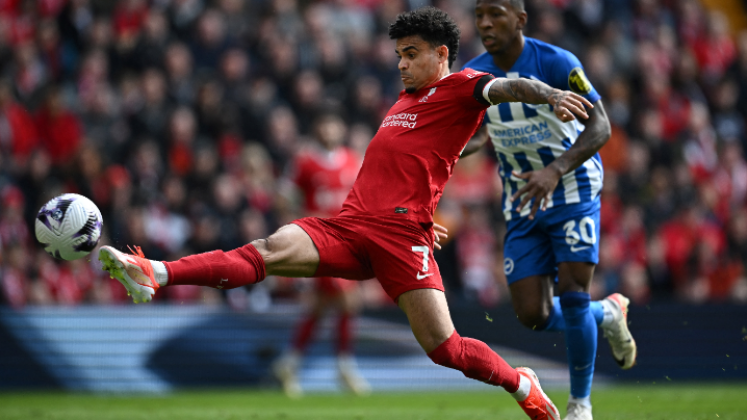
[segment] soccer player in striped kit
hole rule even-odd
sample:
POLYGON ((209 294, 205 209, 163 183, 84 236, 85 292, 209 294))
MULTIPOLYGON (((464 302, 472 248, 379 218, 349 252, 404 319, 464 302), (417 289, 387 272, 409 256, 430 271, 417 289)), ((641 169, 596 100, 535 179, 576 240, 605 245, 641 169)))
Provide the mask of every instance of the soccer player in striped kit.
POLYGON ((609 139, 610 127, 600 96, 586 77, 578 59, 568 51, 523 35, 522 31, 527 21, 523 0, 477 0, 475 10, 476 27, 487 52, 466 63, 464 67, 511 79, 524 78, 542 81, 555 88, 570 89, 595 105, 588 112, 589 118, 564 122, 557 118, 550 105, 532 105, 521 103, 503 103, 489 107, 482 126, 463 151, 462 156, 472 153, 491 139, 500 162, 500 173, 504 181, 503 205, 507 228, 504 249, 504 270, 510 287, 514 309, 523 325, 538 331, 565 331, 571 383, 567 420, 592 420, 590 396, 597 345, 597 328, 601 327, 609 341, 616 361, 624 369, 632 368, 636 357, 636 345, 627 327, 628 298, 616 293, 601 301, 591 302, 589 291, 595 267, 599 260, 600 195, 603 181, 602 162, 597 152, 609 139), (558 285, 559 297, 553 297, 554 282, 558 285))

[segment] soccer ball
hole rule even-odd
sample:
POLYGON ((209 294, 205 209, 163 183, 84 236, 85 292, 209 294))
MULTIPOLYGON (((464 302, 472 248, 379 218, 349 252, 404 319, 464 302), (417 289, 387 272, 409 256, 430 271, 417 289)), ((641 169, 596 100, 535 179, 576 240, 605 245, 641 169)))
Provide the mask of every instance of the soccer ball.
POLYGON ((100 239, 103 222, 101 214, 97 206, 89 199, 81 195, 69 193, 54 198, 44 205, 39 211, 35 223, 35 231, 36 237, 47 253, 58 259, 73 260, 81 258, 89 254, 97 245, 100 239))

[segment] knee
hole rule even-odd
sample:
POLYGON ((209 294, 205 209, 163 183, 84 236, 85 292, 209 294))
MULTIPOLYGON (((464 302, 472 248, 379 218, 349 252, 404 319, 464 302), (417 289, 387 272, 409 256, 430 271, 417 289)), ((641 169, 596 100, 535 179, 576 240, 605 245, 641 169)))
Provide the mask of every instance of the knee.
POLYGON ((531 308, 524 308, 516 311, 520 323, 529 329, 538 330, 544 326, 549 316, 549 309, 544 306, 540 306, 531 308))
POLYGON ((250 243, 259 253, 266 262, 272 253, 270 243, 270 237, 265 239, 259 239, 255 240, 250 243))
POLYGON ((427 354, 430 359, 436 364, 438 365, 455 369, 460 369, 462 341, 464 340, 456 333, 435 349, 427 354))

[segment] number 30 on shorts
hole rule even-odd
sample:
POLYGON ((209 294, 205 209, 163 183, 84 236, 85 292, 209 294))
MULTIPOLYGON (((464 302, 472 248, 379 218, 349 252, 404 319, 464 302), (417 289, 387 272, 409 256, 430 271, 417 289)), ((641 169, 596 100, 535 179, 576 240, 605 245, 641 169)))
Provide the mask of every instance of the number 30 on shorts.
POLYGON ((569 221, 563 226, 566 236, 565 240, 567 244, 574 246, 582 239, 585 244, 595 244, 597 240, 596 235, 596 229, 594 220, 588 216, 581 219, 578 223, 573 220, 569 221))

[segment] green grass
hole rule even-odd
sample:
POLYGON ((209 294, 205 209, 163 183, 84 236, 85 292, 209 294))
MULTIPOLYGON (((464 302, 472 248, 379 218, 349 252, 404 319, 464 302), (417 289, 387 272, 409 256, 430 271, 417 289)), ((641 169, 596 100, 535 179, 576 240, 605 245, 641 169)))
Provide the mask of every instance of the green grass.
MULTIPOLYGON (((105 396, 86 394, 69 394, 60 392, 0 393, 0 419, 7 420, 31 419, 36 420, 122 420, 201 419, 229 420, 258 419, 289 420, 348 420, 439 420, 526 419, 514 401, 504 392, 412 393, 383 393, 364 398, 357 398, 344 394, 315 394, 296 401, 289 400, 279 393, 263 391, 210 390, 182 392, 161 396, 105 396)), ((593 397, 595 420, 659 419, 694 420, 708 419, 719 420, 747 419, 747 384, 729 385, 683 385, 663 384, 640 386, 618 386, 595 390, 593 397)), ((559 392, 549 392, 564 415, 566 394, 559 392)))

